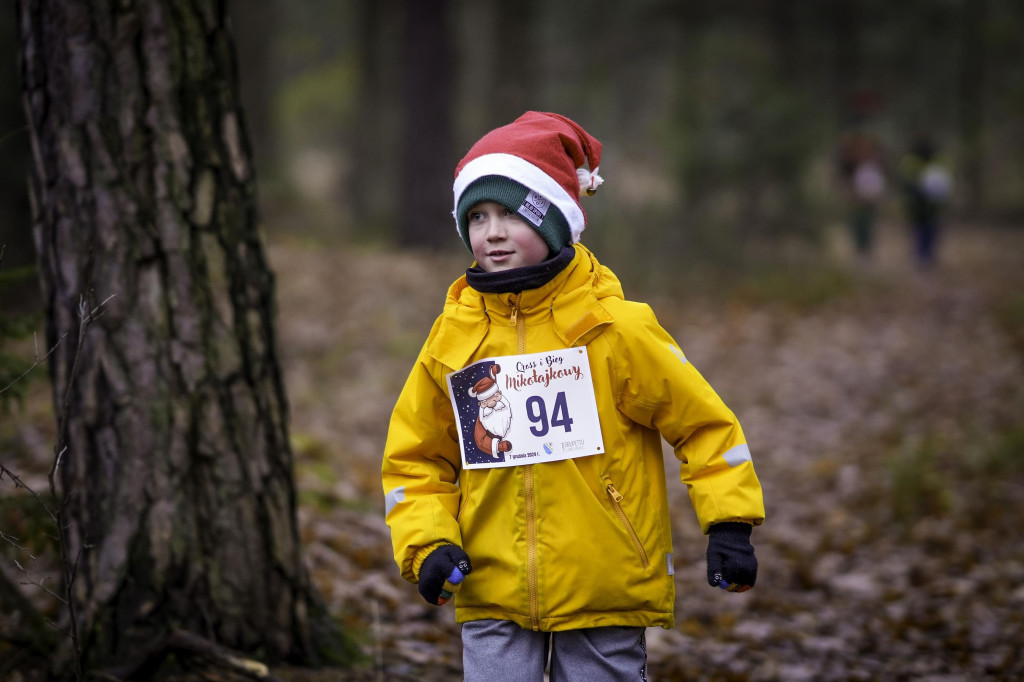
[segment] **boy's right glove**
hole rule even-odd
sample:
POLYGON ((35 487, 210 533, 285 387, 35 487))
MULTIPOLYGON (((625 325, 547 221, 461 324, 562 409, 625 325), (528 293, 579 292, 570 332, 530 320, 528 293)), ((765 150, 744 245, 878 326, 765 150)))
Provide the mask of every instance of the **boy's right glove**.
POLYGON ((458 546, 451 544, 444 544, 432 551, 422 563, 419 573, 418 590, 428 603, 435 605, 442 605, 448 602, 459 588, 464 578, 472 569, 468 555, 458 546))
POLYGON ((733 592, 743 592, 752 588, 756 580, 758 565, 750 539, 752 528, 750 524, 739 522, 725 522, 710 526, 707 553, 707 574, 709 585, 733 592))

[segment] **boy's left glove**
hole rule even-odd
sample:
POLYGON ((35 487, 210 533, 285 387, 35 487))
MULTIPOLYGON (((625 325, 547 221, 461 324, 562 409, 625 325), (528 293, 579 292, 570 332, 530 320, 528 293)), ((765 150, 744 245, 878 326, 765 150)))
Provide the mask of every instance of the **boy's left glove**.
POLYGON ((752 588, 756 581, 758 563, 750 539, 752 528, 750 524, 739 522, 725 522, 710 526, 707 553, 707 574, 709 585, 733 592, 743 592, 752 588))
POLYGON ((472 571, 468 555, 459 547, 453 544, 442 544, 432 551, 423 562, 419 570, 418 590, 428 603, 435 605, 442 605, 448 602, 459 587, 464 577, 472 571))

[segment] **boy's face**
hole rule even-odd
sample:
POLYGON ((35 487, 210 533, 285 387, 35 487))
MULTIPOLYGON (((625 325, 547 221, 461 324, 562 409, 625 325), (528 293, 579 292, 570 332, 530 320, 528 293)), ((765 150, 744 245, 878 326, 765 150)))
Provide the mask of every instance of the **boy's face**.
POLYGON ((494 272, 538 264, 547 259, 549 251, 547 244, 541 236, 521 218, 498 203, 486 201, 475 205, 467 211, 468 223, 468 233, 473 254, 479 266, 486 272, 494 272))

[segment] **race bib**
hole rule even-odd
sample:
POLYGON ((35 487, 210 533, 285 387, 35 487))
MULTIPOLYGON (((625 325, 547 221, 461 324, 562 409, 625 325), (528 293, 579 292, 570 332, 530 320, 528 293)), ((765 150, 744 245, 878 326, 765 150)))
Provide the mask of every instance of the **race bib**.
POLYGON ((587 349, 582 347, 540 353, 497 357, 481 360, 447 376, 449 393, 458 426, 463 466, 468 469, 504 467, 561 460, 603 453, 604 449, 587 349))

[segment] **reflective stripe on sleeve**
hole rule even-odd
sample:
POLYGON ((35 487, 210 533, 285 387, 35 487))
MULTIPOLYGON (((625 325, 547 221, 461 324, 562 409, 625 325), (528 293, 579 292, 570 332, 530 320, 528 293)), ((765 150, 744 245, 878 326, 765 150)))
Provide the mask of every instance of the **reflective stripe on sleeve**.
POLYGON ((405 486, 400 486, 394 489, 393 489, 387 493, 385 498, 386 508, 386 512, 385 516, 387 516, 396 504, 405 500, 405 486))
POLYGON ((741 444, 735 446, 721 455, 730 467, 735 467, 744 462, 752 462, 751 454, 747 444, 741 444))

